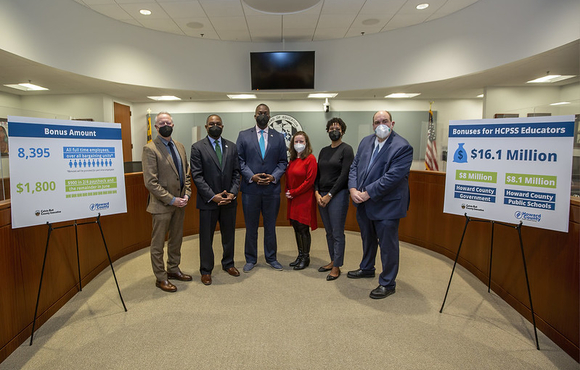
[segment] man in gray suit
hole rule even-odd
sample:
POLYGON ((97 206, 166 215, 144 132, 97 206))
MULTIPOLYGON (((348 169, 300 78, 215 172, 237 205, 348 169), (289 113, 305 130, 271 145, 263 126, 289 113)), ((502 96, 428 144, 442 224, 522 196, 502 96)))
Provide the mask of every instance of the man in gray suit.
POLYGON ((181 255, 181 250, 185 209, 191 194, 189 167, 184 146, 171 138, 174 124, 171 115, 166 112, 161 112, 156 116, 155 125, 158 135, 153 141, 144 146, 142 158, 144 183, 149 192, 147 211, 152 214, 152 237, 150 250, 153 270, 156 277, 156 286, 166 292, 175 292, 178 288, 167 280, 174 279, 184 281, 191 281, 193 277, 182 273, 179 267, 181 255), (168 232, 168 259, 166 270, 163 260, 165 237, 168 232))
POLYGON ((217 115, 210 115, 206 120, 206 128, 208 136, 192 145, 190 161, 192 179, 197 188, 197 207, 200 211, 199 243, 200 247, 200 266, 201 280, 204 285, 210 285, 212 281, 211 275, 214 265, 213 238, 217 223, 219 220, 223 251, 222 269, 232 276, 240 276, 239 272, 234 265, 235 226, 236 221, 237 203, 236 199, 240 186, 240 168, 236 144, 222 137, 223 125, 221 117, 217 115))

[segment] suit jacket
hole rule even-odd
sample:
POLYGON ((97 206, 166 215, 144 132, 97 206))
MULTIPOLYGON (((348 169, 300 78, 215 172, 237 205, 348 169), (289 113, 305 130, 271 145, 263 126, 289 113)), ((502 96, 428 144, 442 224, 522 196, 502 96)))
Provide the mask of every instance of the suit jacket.
POLYGON ((268 142, 264 159, 262 159, 258 141, 258 134, 255 126, 240 132, 236 143, 239 156, 240 165, 242 176, 241 191, 248 194, 261 195, 279 194, 281 189, 280 184, 280 179, 284 174, 288 164, 286 143, 282 134, 271 128, 268 131, 268 142), (255 173, 263 173, 270 174, 275 178, 275 182, 266 186, 257 184, 249 181, 255 173))
POLYGON ((373 220, 398 219, 406 216, 410 198, 408 182, 408 177, 413 158, 413 149, 407 140, 393 131, 377 155, 370 167, 367 169, 374 147, 375 135, 370 135, 362 139, 353 162, 350 168, 348 184, 349 189, 354 187, 360 191, 366 191, 371 198, 364 203, 367 216, 373 220))
MULTIPOLYGON (((236 144, 221 137, 222 153, 222 165, 220 165, 217 156, 210 139, 206 136, 205 138, 193 144, 191 148, 191 153, 190 162, 192 179, 197 188, 197 208, 206 210, 217 209, 218 207, 217 203, 210 201, 215 195, 225 190, 237 196, 240 186, 240 169, 237 149, 236 144)), ((235 207, 237 203, 234 199, 230 204, 220 207, 235 207)))
POLYGON ((181 159, 182 169, 184 176, 184 187, 181 188, 179 176, 179 172, 175 165, 172 157, 159 135, 155 139, 144 146, 142 158, 143 174, 145 185, 149 192, 147 211, 153 214, 160 213, 167 213, 172 211, 172 206, 168 204, 176 197, 191 196, 191 191, 189 171, 189 164, 183 144, 173 140, 175 147, 181 159))

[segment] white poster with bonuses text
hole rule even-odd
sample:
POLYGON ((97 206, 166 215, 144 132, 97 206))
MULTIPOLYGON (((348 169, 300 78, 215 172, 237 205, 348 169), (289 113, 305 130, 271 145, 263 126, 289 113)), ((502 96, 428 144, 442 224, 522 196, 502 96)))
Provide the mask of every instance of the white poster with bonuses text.
POLYGON ((450 121, 448 146, 449 150, 445 194, 444 212, 454 214, 509 223, 554 230, 564 232, 568 232, 574 129, 574 116, 545 117, 450 121))
POLYGON ((80 219, 126 212, 126 204, 121 134, 121 124, 78 121, 58 120, 8 116, 10 153, 9 153, 12 220, 12 227, 15 228, 80 219))

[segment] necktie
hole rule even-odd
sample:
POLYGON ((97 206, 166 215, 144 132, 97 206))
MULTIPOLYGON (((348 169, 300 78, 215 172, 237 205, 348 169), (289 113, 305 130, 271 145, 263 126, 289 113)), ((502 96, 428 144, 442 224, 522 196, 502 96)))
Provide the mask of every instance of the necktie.
POLYGON ((178 171, 179 175, 181 188, 183 188, 184 184, 182 175, 180 174, 182 173, 174 146, 174 144, 171 140, 168 145, 169 145, 170 150, 175 166, 178 171))
POLYGON ((215 143, 215 149, 216 155, 221 166, 222 162, 222 153, 220 144, 218 140, 216 140, 215 143))
POLYGON ((264 134, 264 130, 260 130, 260 135, 259 144, 261 152, 262 158, 264 158, 265 154, 265 145, 264 134))
POLYGON ((375 150, 373 152, 367 169, 370 168, 375 159, 377 154, 378 154, 379 150, 379 145, 376 145, 375 150))

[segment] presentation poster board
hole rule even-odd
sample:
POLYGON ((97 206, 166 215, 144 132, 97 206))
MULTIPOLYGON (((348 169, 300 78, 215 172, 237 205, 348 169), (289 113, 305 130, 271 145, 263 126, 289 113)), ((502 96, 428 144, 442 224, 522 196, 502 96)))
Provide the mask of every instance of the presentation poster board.
POLYGON ((446 181, 444 209, 445 213, 456 214, 514 224, 522 223, 526 226, 568 232, 574 133, 574 116, 554 116, 548 117, 451 121, 449 127, 449 137, 448 142, 449 152, 446 181))
POLYGON ((12 220, 12 228, 18 228, 42 224, 95 217, 126 212, 126 201, 120 124, 33 118, 9 116, 9 153, 12 220))

